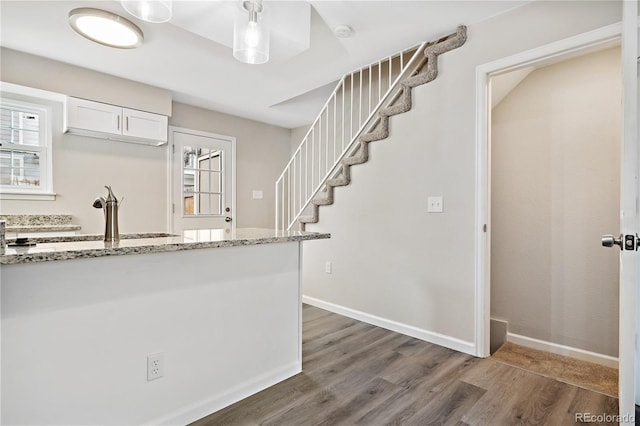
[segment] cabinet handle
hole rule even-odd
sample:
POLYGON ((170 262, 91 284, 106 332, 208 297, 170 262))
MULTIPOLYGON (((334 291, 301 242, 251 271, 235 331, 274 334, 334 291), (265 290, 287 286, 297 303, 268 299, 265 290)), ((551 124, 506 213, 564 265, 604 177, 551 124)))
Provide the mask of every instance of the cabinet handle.
POLYGON ((120 117, 118 114, 117 119, 117 130, 120 130, 120 117))
POLYGON ((125 128, 128 132, 129 129, 127 128, 129 127, 128 124, 128 117, 129 116, 125 117, 125 128))

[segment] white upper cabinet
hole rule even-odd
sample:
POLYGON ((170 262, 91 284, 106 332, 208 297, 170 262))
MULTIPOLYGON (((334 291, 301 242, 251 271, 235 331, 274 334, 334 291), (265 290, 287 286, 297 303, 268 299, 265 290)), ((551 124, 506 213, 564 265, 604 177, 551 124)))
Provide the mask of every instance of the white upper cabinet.
POLYGON ((161 115, 77 98, 67 97, 67 114, 66 131, 73 133, 99 138, 154 145, 162 145, 167 143, 168 131, 168 117, 161 115))
POLYGON ((126 108, 122 108, 124 120, 124 127, 122 131, 123 135, 140 138, 145 138, 162 141, 166 142, 168 133, 168 118, 165 116, 126 108))

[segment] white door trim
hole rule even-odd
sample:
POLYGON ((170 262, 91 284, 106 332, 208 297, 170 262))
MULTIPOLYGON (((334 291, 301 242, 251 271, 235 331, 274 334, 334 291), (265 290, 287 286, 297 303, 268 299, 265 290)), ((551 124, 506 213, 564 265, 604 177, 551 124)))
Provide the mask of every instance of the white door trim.
POLYGON ((173 195, 173 174, 172 167, 174 139, 174 133, 176 132, 217 139, 223 139, 231 142, 232 148, 232 203, 231 207, 233 220, 231 224, 231 229, 235 231, 237 214, 236 209, 236 166, 237 162, 236 155, 236 138, 232 136, 217 134, 209 132, 201 131, 175 126, 169 125, 167 157, 167 198, 168 202, 167 215, 167 228, 168 232, 174 232, 173 216, 173 206, 175 202, 173 195))

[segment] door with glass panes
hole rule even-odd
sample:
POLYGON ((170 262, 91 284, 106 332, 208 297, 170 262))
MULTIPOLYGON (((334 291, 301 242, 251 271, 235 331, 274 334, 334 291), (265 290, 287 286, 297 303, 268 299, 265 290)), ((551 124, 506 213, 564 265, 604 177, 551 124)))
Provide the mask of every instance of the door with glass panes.
POLYGON ((172 232, 180 234, 188 230, 213 230, 217 231, 234 229, 234 167, 233 150, 235 138, 173 127, 170 130, 170 147, 172 170, 172 232))

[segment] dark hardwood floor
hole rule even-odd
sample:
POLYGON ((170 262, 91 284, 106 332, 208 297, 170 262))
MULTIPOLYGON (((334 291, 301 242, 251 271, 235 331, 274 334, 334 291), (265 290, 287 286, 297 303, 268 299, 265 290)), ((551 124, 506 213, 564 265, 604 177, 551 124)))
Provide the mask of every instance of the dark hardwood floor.
POLYGON ((618 410, 617 399, 560 382, 488 359, 480 359, 306 305, 303 309, 303 372, 287 380, 198 421, 192 425, 391 425, 575 425, 576 413, 589 413, 593 415, 616 415, 618 410))

